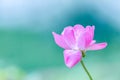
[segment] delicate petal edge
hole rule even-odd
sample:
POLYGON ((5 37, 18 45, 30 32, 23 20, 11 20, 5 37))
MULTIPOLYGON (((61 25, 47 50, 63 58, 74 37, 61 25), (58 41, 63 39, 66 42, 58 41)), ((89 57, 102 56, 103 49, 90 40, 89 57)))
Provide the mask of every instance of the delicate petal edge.
POLYGON ((82 53, 80 51, 68 50, 64 50, 64 59, 65 63, 68 68, 72 68, 74 66, 79 62, 80 62, 80 61, 82 58, 82 53))
POLYGON ((105 42, 101 43, 98 43, 94 44, 87 48, 89 49, 86 50, 99 50, 105 48, 107 45, 107 43, 105 42))
POLYGON ((54 32, 52 32, 54 39, 57 45, 65 49, 69 49, 69 47, 65 42, 62 36, 57 34, 54 32))

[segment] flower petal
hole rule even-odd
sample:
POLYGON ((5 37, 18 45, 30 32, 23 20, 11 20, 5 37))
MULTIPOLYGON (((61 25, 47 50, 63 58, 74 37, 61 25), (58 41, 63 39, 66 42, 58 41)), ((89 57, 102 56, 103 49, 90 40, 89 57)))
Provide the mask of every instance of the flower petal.
POLYGON ((78 46, 80 50, 85 50, 86 47, 85 46, 86 42, 85 44, 85 37, 83 33, 81 36, 80 35, 77 42, 77 46, 78 46))
POLYGON ((88 47, 93 40, 94 34, 94 26, 90 27, 92 26, 88 26, 87 25, 86 30, 84 34, 85 38, 85 47, 88 47))
POLYGON ((95 26, 86 26, 86 32, 87 30, 90 34, 92 40, 94 38, 94 34, 95 26))
POLYGON ((105 41, 104 43, 100 43, 94 44, 87 48, 89 49, 86 50, 97 50, 105 48, 107 45, 107 43, 105 41))
POLYGON ((62 33, 62 35, 67 45, 72 49, 76 46, 76 43, 74 35, 73 27, 68 27, 64 28, 64 31, 62 33))
POLYGON ((85 50, 89 45, 90 47, 92 40, 93 42, 94 32, 94 26, 88 26, 85 28, 81 25, 75 25, 74 28, 74 32, 76 40, 77 45, 80 49, 81 50, 85 50))
POLYGON ((72 30, 74 28, 71 26, 67 26, 69 27, 64 28, 63 32, 60 34, 63 35, 67 32, 66 31, 72 30))
POLYGON ((79 51, 68 50, 64 50, 64 57, 65 63, 67 67, 71 68, 77 64, 82 58, 82 53, 79 51))
POLYGON ((75 25, 73 29, 74 30, 74 34, 77 41, 80 36, 81 36, 85 29, 84 28, 82 25, 76 24, 78 25, 75 25))
POLYGON ((62 36, 57 34, 54 32, 52 32, 52 33, 54 37, 54 39, 57 45, 65 49, 71 49, 69 47, 65 42, 65 41, 62 36))

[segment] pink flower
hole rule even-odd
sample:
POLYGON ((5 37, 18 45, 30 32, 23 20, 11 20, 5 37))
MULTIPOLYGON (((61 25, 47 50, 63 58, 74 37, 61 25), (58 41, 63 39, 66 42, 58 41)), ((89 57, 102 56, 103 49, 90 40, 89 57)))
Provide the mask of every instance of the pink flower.
POLYGON ((106 42, 100 43, 96 43, 95 39, 94 41, 93 39, 94 35, 94 31, 95 27, 93 26, 88 26, 85 28, 81 25, 75 25, 74 27, 70 26, 66 27, 61 34, 62 35, 57 34, 54 32, 51 33, 53 34, 56 44, 64 49, 65 49, 64 52, 64 60, 67 67, 71 68, 77 64, 77 63, 81 61, 82 57, 82 52, 85 52, 89 50, 97 50, 105 48, 107 45, 107 43, 106 42))

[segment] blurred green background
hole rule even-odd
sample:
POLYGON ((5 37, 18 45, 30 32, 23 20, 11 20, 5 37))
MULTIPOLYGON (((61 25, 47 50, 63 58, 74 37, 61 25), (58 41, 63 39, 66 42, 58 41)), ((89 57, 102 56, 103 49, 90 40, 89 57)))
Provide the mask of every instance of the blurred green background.
POLYGON ((88 77, 85 73, 80 64, 78 64, 74 67, 71 69, 69 69, 65 66, 63 56, 63 49, 62 49, 55 44, 52 34, 51 35, 52 31, 59 33, 61 33, 64 27, 69 26, 69 25, 73 26, 76 24, 81 24, 85 26, 90 25, 95 25, 95 35, 94 39, 98 42, 107 42, 108 44, 107 48, 104 49, 99 51, 91 51, 87 52, 87 55, 85 59, 83 59, 88 69, 92 75, 94 79, 95 80, 120 80, 120 49, 120 1, 118 0, 102 0, 98 1, 92 0, 86 1, 88 0, 31 0, 0 0, 0 80, 89 80, 88 77))

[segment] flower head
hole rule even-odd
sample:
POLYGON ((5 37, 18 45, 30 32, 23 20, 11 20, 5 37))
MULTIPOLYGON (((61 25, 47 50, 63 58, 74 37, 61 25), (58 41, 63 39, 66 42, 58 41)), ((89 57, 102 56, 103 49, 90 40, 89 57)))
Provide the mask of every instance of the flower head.
POLYGON ((51 33, 53 34, 56 44, 64 49, 65 49, 64 52, 64 59, 66 66, 70 68, 74 66, 80 61, 81 61, 82 57, 82 52, 84 52, 90 50, 97 50, 105 48, 107 45, 107 43, 105 42, 101 43, 97 43, 95 42, 97 41, 93 40, 94 36, 94 31, 95 27, 93 26, 86 26, 86 28, 85 28, 81 25, 75 25, 74 27, 70 26, 66 27, 61 34, 62 35, 57 34, 54 32, 51 33))

